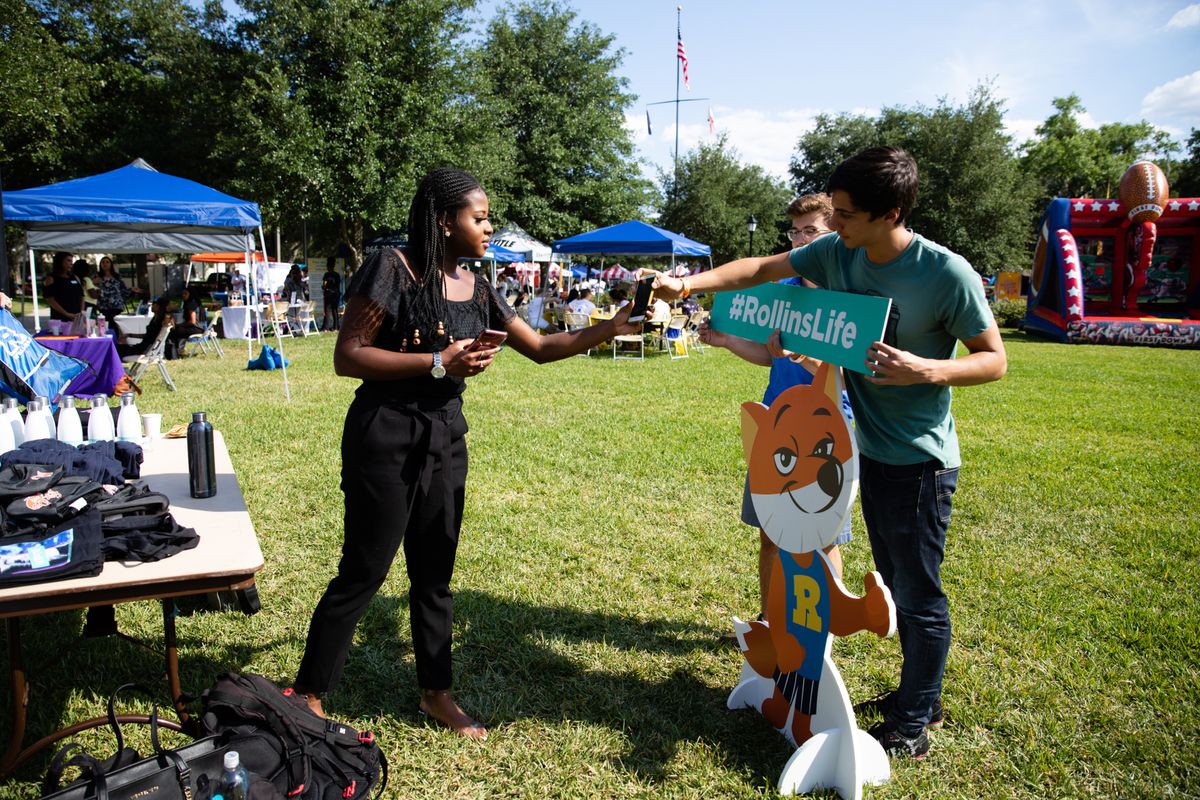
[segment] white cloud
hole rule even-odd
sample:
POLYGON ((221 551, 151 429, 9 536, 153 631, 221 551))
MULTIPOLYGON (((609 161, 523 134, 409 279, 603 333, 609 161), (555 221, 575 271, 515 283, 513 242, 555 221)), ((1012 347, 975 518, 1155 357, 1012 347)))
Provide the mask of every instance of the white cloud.
POLYGON ((1175 13, 1167 23, 1165 28, 1169 30, 1174 29, 1184 29, 1200 25, 1200 4, 1192 4, 1175 13))
POLYGON ((1012 137, 1012 142, 1015 147, 1019 147, 1036 136, 1036 129, 1042 122, 1041 120, 1031 119, 1015 119, 1006 117, 1004 123, 1005 132, 1012 137))
POLYGON ((1141 113, 1148 118, 1189 118, 1194 121, 1200 118, 1200 70, 1175 79, 1154 88, 1142 100, 1141 113))

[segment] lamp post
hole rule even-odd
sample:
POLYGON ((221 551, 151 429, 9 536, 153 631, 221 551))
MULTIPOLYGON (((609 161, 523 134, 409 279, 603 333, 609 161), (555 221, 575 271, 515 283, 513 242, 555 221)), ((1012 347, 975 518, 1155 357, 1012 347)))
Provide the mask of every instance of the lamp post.
POLYGON ((747 228, 749 235, 749 242, 748 257, 752 257, 753 249, 753 239, 754 233, 757 227, 757 221, 754 215, 750 215, 747 221, 747 228))

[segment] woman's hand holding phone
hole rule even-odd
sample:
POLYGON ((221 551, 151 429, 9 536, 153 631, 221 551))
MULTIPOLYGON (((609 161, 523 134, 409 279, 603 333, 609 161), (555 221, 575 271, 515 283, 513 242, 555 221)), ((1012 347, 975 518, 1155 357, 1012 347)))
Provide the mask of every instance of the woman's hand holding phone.
POLYGON ((442 353, 442 361, 448 375, 463 378, 474 376, 485 370, 492 362, 499 351, 499 347, 483 347, 476 349, 470 348, 474 341, 460 340, 451 343, 442 353))

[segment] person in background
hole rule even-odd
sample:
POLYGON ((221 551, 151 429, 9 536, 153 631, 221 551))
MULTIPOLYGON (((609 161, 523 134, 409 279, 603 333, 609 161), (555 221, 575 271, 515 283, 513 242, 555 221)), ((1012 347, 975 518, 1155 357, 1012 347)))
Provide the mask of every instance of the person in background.
POLYGON ((185 286, 181 294, 181 312, 182 320, 179 324, 174 326, 168 338, 167 358, 178 358, 180 346, 181 341, 189 337, 203 333, 203 309, 200 303, 193 295, 192 290, 185 286))
POLYGON ((53 259, 52 273, 44 285, 46 301, 50 308, 52 320, 71 321, 83 310, 84 305, 83 284, 72 272, 73 261, 70 252, 57 252, 53 259))
POLYGON ((577 314, 589 315, 595 310, 596 306, 593 300, 592 290, 585 286, 579 293, 577 299, 568 304, 568 310, 577 314))
POLYGON ((92 266, 86 259, 78 259, 73 262, 72 273, 80 280, 83 290, 84 309, 90 318, 94 318, 94 312, 99 296, 99 291, 91 276, 92 266))
POLYGON ((342 279, 336 268, 336 259, 328 256, 326 264, 326 270, 322 279, 323 309, 322 330, 335 331, 340 329, 341 317, 340 307, 342 299, 342 279))
POLYGON ((827 183, 834 210, 830 225, 838 235, 822 237, 808 246, 773 256, 741 259, 689 278, 656 277, 656 290, 669 297, 744 288, 798 273, 827 289, 891 298, 895 324, 866 349, 862 372, 845 370, 860 456, 861 507, 875 563, 895 601, 902 658, 899 687, 878 702, 883 720, 868 731, 889 755, 922 759, 930 749, 926 726, 941 724, 941 692, 952 633, 948 601, 942 585, 941 569, 961 460, 957 434, 951 411, 951 387, 973 386, 1001 379, 1007 368, 1005 348, 975 269, 961 256, 904 227, 919 193, 916 161, 901 148, 882 146, 863 151, 836 166, 827 183), (967 353, 956 357, 960 341, 967 353))
POLYGON ((152 316, 141 339, 137 342, 132 344, 119 341, 117 345, 118 354, 123 358, 127 356, 137 356, 143 354, 157 338, 164 326, 172 326, 174 322, 173 318, 168 314, 169 304, 165 298, 160 297, 154 299, 151 304, 152 316))
POLYGON ((486 328, 507 332, 507 347, 538 363, 562 359, 639 328, 628 323, 628 313, 579 331, 539 337, 502 299, 484 277, 459 266, 460 259, 482 258, 492 233, 488 199, 477 179, 458 169, 436 169, 422 179, 410 206, 407 243, 403 250, 384 249, 367 260, 350 281, 345 319, 334 350, 335 373, 362 381, 346 416, 342 440, 342 488, 345 495, 344 540, 338 570, 314 612, 294 688, 323 717, 322 695, 338 684, 360 618, 386 578, 399 548, 403 546, 410 587, 408 604, 420 695, 418 711, 462 736, 482 741, 488 731, 460 708, 452 693, 452 644, 453 596, 450 585, 464 512, 468 458, 462 396, 467 380, 488 369, 499 351, 499 344, 472 345, 486 328))
POLYGON ((282 294, 282 299, 288 303, 287 316, 289 330, 293 336, 300 335, 301 326, 299 320, 301 307, 307 298, 307 283, 304 279, 299 264, 293 264, 290 269, 283 285, 282 294))
POLYGON ((240 298, 242 302, 246 302, 246 282, 245 278, 240 272, 238 266, 233 266, 230 276, 230 293, 231 301, 233 297, 240 298))
MULTIPOLYGON (((782 348, 777 330, 765 344, 713 330, 706 325, 700 329, 701 340, 706 344, 727 349, 749 363, 770 367, 768 383, 761 402, 769 407, 783 391, 797 385, 809 385, 821 361, 802 355, 789 353, 782 348)), ((786 212, 791 221, 788 237, 793 247, 802 247, 831 232, 829 223, 833 210, 830 198, 825 194, 810 194, 795 199, 788 207, 786 212)), ((760 601, 760 620, 765 616, 771 569, 778 556, 778 547, 766 535, 755 512, 749 489, 749 478, 747 474, 742 500, 741 517, 742 522, 757 529, 759 534, 758 576, 760 601)), ((843 575, 843 564, 839 546, 852 541, 851 525, 848 517, 845 528, 834 542, 824 549, 839 578, 843 575)), ((794 275, 779 282, 790 285, 802 285, 806 282, 794 275)), ((843 410, 850 417, 848 400, 844 399, 843 410)))
POLYGON ((141 294, 140 290, 129 288, 120 278, 110 257, 105 256, 101 258, 97 286, 98 291, 97 310, 105 319, 110 328, 117 332, 118 339, 123 333, 115 319, 118 314, 124 313, 128 299, 136 294, 141 294))

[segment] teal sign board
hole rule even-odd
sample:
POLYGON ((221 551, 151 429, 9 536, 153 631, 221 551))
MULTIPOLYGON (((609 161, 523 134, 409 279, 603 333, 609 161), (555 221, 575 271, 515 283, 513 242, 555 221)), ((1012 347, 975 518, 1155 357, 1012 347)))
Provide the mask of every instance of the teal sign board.
POLYGON ((722 292, 715 295, 711 323, 714 330, 765 343, 773 330, 780 329, 782 346, 786 349, 866 374, 870 372, 865 365, 867 349, 874 341, 882 341, 891 303, 889 298, 832 291, 775 283, 768 283, 746 289, 722 292))

